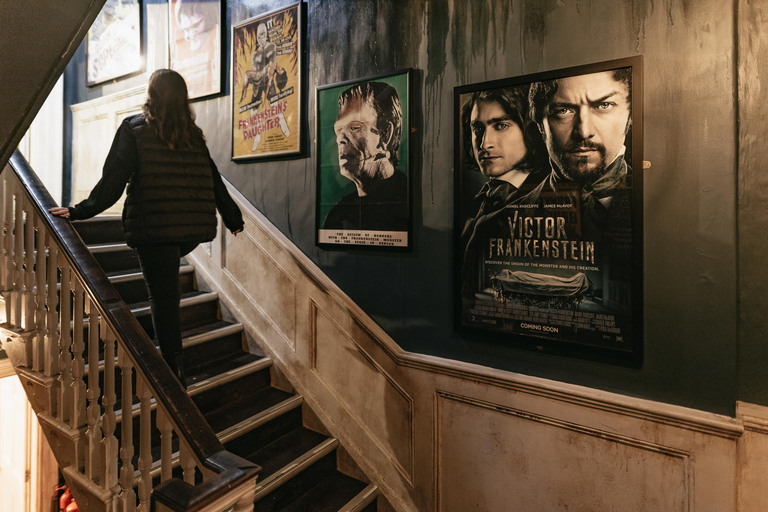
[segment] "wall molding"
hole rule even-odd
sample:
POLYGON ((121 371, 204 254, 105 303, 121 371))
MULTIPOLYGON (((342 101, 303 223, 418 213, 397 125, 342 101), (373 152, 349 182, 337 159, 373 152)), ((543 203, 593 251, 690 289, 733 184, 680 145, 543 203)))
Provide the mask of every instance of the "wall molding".
POLYGON ((397 365, 456 378, 495 386, 605 411, 674 426, 731 439, 737 439, 743 432, 743 425, 737 419, 705 411, 633 397, 582 386, 490 368, 475 364, 405 351, 372 319, 328 277, 233 186, 225 179, 228 189, 240 207, 258 222, 258 228, 292 258, 301 269, 319 288, 367 329, 372 338, 397 365))
MULTIPOLYGON (((472 441, 472 454, 441 443, 464 438, 461 433, 483 430, 486 425, 474 424, 493 410, 497 432, 516 432, 515 428, 532 423, 524 430, 546 438, 556 432, 569 432, 600 458, 598 467, 620 468, 624 456, 633 461, 631 476, 622 476, 624 485, 641 485, 642 474, 662 470, 673 479, 643 487, 648 496, 633 494, 635 506, 652 507, 659 503, 677 503, 686 512, 755 512, 762 509, 737 506, 736 494, 760 496, 760 465, 750 464, 749 482, 738 469, 748 431, 752 447, 768 443, 768 412, 742 406, 736 418, 659 402, 402 350, 389 336, 228 182, 230 192, 243 211, 246 223, 243 237, 234 238, 223 229, 210 254, 204 247, 189 256, 203 278, 216 287, 221 299, 244 325, 250 335, 273 360, 329 430, 398 512, 429 510, 456 510, 449 496, 483 500, 487 491, 461 488, 460 472, 485 450, 493 450, 494 437, 472 441), (258 249, 269 257, 253 264, 258 275, 278 269, 291 280, 290 291, 278 280, 260 284, 258 279, 246 286, 231 269, 232 258, 247 257, 258 249), (380 401, 379 411, 360 399, 360 391, 338 388, 346 379, 327 373, 335 368, 374 379, 359 386, 378 390, 370 399, 380 401), (283 306, 277 319, 269 318, 270 312, 249 299, 250 294, 264 294, 283 306), (439 424, 440 403, 471 407, 458 410, 447 426, 439 424), (295 318, 294 346, 287 344, 278 325, 288 318, 295 318), (409 416, 410 425, 406 428, 399 418, 409 416), (450 448, 443 463, 441 449, 450 448), (619 448, 610 451, 602 441, 619 448), (410 432, 406 451, 405 428, 410 432)), ((496 466, 480 467, 469 477, 484 482, 508 478, 497 457, 490 459, 496 466)), ((594 485, 591 474, 578 474, 567 468, 553 467, 556 479, 577 477, 571 491, 563 490, 563 500, 580 485, 594 485)), ((600 472, 598 484, 608 489, 613 502, 619 492, 606 471, 600 472)), ((570 460, 592 465, 592 458, 565 444, 570 460)), ((531 456, 530 447, 512 444, 522 457, 531 456)), ((574 506, 590 508, 589 498, 580 496, 574 506)), ((522 490, 528 505, 536 498, 522 490)), ((499 480, 500 489, 509 484, 499 480)))

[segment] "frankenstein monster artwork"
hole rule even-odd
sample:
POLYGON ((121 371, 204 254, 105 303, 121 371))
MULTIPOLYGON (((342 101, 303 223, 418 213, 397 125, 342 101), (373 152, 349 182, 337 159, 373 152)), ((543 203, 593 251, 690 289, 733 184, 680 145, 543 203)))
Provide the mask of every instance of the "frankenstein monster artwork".
POLYGON ((482 330, 543 348, 638 365, 642 357, 642 281, 641 166, 632 164, 641 161, 641 59, 634 58, 561 71, 457 88, 456 225, 456 302, 458 327, 463 331, 482 330))
POLYGON ((295 4, 289 7, 250 19, 233 28, 233 95, 233 160, 297 154, 301 152, 301 75, 302 69, 301 4, 295 4))
POLYGON ((319 148, 318 193, 318 243, 343 246, 352 245, 407 248, 409 244, 410 210, 410 193, 408 173, 408 71, 397 74, 318 88, 318 144, 319 148))

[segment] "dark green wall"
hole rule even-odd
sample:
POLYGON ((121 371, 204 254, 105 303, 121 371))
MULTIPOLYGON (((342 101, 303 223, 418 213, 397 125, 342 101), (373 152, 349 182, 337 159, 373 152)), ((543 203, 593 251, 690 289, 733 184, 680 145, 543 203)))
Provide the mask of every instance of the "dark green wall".
MULTIPOLYGON (((230 97, 225 96, 194 104, 219 170, 262 212, 288 236, 405 349, 731 415, 737 398, 737 199, 736 3, 722 0, 499 0, 477 1, 453 0, 310 0, 307 5, 308 73, 308 158, 240 165, 229 161, 230 97), (639 54, 645 57, 645 159, 653 163, 645 178, 645 363, 638 370, 510 348, 502 343, 467 339, 452 332, 453 86, 619 58, 639 54), (415 141, 415 245, 411 255, 321 251, 314 246, 315 156, 311 142, 314 134, 314 87, 407 67, 416 68, 415 141)), ((84 88, 82 48, 69 73, 68 98, 74 103, 127 88, 147 79, 145 75, 95 89, 84 88)), ((290 3, 286 1, 237 1, 227 6, 227 28, 247 18, 290 3)), ((149 34, 162 32, 164 22, 151 21, 167 6, 161 1, 145 3, 149 34)), ((754 378, 745 391, 756 402, 768 404, 761 380, 754 378)), ((765 349, 757 363, 768 363, 765 349)))

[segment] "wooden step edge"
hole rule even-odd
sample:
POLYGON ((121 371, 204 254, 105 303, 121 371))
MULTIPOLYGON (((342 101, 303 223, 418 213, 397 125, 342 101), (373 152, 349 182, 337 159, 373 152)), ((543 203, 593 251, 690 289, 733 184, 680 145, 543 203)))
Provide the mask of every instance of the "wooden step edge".
POLYGON ((119 252, 121 251, 134 250, 125 243, 109 243, 107 244, 100 244, 88 245, 86 246, 89 251, 94 254, 99 253, 119 252))
POLYGON ((329 438, 321 443, 313 449, 307 452, 264 480, 257 483, 254 501, 255 503, 288 481, 308 468, 313 464, 332 452, 338 447, 339 443, 335 438, 329 438))
MULTIPOLYGON (((113 274, 112 276, 108 276, 109 281, 113 284, 134 281, 143 280, 143 273, 140 271, 136 272, 131 272, 124 274, 113 274)), ((195 270, 193 265, 183 264, 180 267, 179 272, 180 274, 191 273, 195 270)))
POLYGON ((370 484, 341 508, 340 507, 339 512, 361 512, 379 496, 380 492, 377 486, 370 484))
MULTIPOLYGON (((140 270, 139 272, 130 272, 130 273, 108 276, 108 280, 114 285, 120 283, 134 281, 143 280, 143 274, 140 270)), ((180 266, 180 274, 191 273, 196 269, 191 265, 184 264, 180 266)), ((61 287, 61 283, 57 281, 57 290, 60 291, 61 287)), ((36 284, 33 288, 33 293, 37 294, 37 287, 36 284)))
MULTIPOLYGON (((249 374, 257 372, 270 367, 273 363, 270 358, 266 357, 247 364, 225 373, 210 378, 188 387, 187 391, 190 396, 192 396, 227 383, 249 374)), ((140 413, 140 403, 132 404, 132 417, 137 417, 140 413)), ((117 424, 121 421, 122 415, 122 409, 115 411, 117 424)), ((150 410, 156 409, 157 405, 153 397, 150 403, 150 410)))
MULTIPOLYGON (((201 344, 233 333, 242 332, 243 328, 242 324, 234 324, 204 332, 198 335, 186 337, 182 341, 182 349, 193 347, 201 344)), ((99 360, 99 372, 103 371, 104 365, 104 360, 99 360)), ((86 363, 84 369, 84 374, 86 377, 89 373, 89 364, 86 363)), ((86 319, 83 323, 84 327, 88 327, 89 323, 86 319)), ((115 356, 115 361, 116 367, 118 359, 115 356)), ((156 346, 157 350, 160 350, 159 346, 156 346)))
POLYGON ((238 323, 234 323, 232 324, 214 329, 192 336, 187 337, 183 339, 183 348, 193 347, 205 343, 209 341, 227 336, 233 334, 241 333, 244 329, 242 324, 238 323))
MULTIPOLYGON (((189 297, 183 297, 180 302, 180 308, 188 307, 199 304, 218 300, 218 294, 215 292, 205 292, 201 294, 189 297)), ((130 309, 134 316, 144 316, 150 314, 150 305, 132 308, 130 309)))
POLYGON ((187 391, 190 396, 194 396, 210 390, 238 379, 245 376, 258 372, 271 367, 273 363, 272 359, 267 356, 229 371, 215 376, 203 381, 188 386, 187 391))
POLYGON ((120 221, 122 226, 122 214, 99 214, 99 215, 85 219, 73 221, 77 224, 85 224, 101 222, 110 221, 120 221))
POLYGON ((288 412, 302 405, 304 401, 302 396, 295 395, 230 427, 218 433, 217 436, 222 444, 227 443, 246 434, 251 431, 288 412))

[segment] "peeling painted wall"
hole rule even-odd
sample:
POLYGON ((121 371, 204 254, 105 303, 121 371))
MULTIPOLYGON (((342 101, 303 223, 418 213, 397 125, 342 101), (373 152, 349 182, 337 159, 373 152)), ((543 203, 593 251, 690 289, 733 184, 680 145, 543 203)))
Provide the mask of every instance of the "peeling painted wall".
MULTIPOLYGON (((397 0, 310 0, 307 5, 308 89, 308 158, 241 165, 230 162, 230 96, 195 103, 195 110, 221 172, 405 349, 723 413, 732 414, 737 394, 737 294, 736 181, 737 155, 735 34, 736 3, 719 0, 397 0), (645 178, 645 364, 639 371, 515 349, 501 343, 467 339, 452 333, 453 86, 625 57, 639 54, 645 55, 645 159, 653 163, 645 178), (415 245, 411 255, 321 251, 315 245, 314 87, 407 67, 416 68, 415 139, 415 245)), ((84 54, 81 48, 70 70, 69 102, 74 103, 134 86, 146 76, 95 88, 84 87, 84 54)), ((227 34, 232 24, 292 2, 276 0, 236 0, 227 6, 227 34)), ((145 1, 146 36, 163 32, 165 2, 145 1)), ((156 45, 149 60, 161 62, 162 45, 156 45)), ((768 351, 762 350, 758 362, 768 365, 768 351)))

